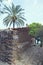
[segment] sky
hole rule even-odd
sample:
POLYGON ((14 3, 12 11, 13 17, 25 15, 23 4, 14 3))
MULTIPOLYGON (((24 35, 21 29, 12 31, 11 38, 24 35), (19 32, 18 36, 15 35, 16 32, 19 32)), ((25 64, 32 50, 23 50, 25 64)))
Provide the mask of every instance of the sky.
MULTIPOLYGON (((27 21, 25 21, 25 24, 30 24, 34 22, 43 24, 43 0, 8 0, 7 3, 9 5, 10 5, 12 1, 13 1, 15 5, 21 5, 21 6, 24 10, 25 14, 24 14, 27 21)), ((5 28, 7 27, 3 25, 5 24, 2 23, 2 17, 0 17, 0 28, 3 29, 1 28, 5 28)))

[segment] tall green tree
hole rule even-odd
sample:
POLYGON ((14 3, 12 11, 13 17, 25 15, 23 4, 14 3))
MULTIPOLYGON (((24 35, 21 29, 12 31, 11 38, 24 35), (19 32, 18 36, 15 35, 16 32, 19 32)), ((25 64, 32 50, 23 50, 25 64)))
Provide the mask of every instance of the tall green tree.
POLYGON ((11 5, 12 6, 7 7, 9 6, 4 5, 4 6, 3 10, 0 11, 2 15, 3 14, 7 14, 7 16, 3 19, 3 23, 7 26, 9 25, 10 27, 13 22, 13 27, 14 29, 15 25, 19 26, 23 25, 22 26, 24 25, 24 20, 26 20, 24 17, 24 11, 23 13, 24 9, 21 8, 20 5, 16 5, 16 7, 13 2, 11 5))
POLYGON ((35 35, 39 28, 43 26, 39 23, 33 23, 29 25, 27 25, 30 29, 29 34, 35 37, 35 35))
POLYGON ((43 26, 41 27, 37 30, 35 37, 36 35, 37 39, 39 36, 40 38, 43 42, 43 26))
POLYGON ((42 48, 43 42, 43 26, 41 27, 36 31, 36 36, 35 34, 36 39, 41 41, 40 47, 41 46, 42 48))

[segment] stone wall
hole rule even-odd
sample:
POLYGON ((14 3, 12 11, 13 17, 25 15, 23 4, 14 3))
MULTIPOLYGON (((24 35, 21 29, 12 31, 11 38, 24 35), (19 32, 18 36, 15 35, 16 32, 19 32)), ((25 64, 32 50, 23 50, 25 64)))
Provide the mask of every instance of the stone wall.
POLYGON ((12 36, 11 31, 9 31, 3 30, 5 31, 0 31, 0 59, 1 61, 11 63, 8 61, 12 61, 9 59, 13 58, 11 57, 12 53, 12 41, 13 37, 12 36))
POLYGON ((13 64, 11 63, 16 64, 14 63, 15 59, 20 59, 20 57, 21 53, 25 51, 27 48, 31 46, 31 42, 30 44, 31 40, 31 38, 28 33, 29 29, 30 28, 19 28, 15 29, 10 29, 12 30, 9 29, 1 31, 0 32, 0 61, 7 62, 9 64, 13 64))
POLYGON ((33 46, 31 41, 32 37, 28 34, 29 29, 27 28, 20 28, 16 29, 13 29, 9 30, 11 29, 3 30, 1 31, 0 29, 0 61, 6 63, 8 63, 10 65, 43 65, 43 47, 35 46, 33 46))

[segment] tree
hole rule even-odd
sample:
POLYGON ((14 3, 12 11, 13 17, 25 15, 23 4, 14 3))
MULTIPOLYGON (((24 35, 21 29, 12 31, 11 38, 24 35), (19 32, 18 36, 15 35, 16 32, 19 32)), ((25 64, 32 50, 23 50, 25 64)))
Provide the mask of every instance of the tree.
MULTIPOLYGON (((4 1, 4 0, 0 0, 0 2, 4 1)), ((5 1, 6 1, 6 0, 5 1)))
POLYGON ((41 27, 37 30, 35 37, 36 35, 37 39, 39 36, 40 38, 43 42, 43 26, 41 27))
POLYGON ((1 3, 3 1, 1 0, 0 0, 1 3))
POLYGON ((37 30, 35 37, 36 37, 38 41, 38 38, 40 38, 41 44, 40 46, 42 46, 43 42, 43 26, 41 27, 37 30))
POLYGON ((6 12, 7 16, 3 19, 3 23, 7 26, 9 25, 10 27, 13 22, 13 29, 15 26, 15 24, 18 26, 24 25, 24 20, 26 20, 24 17, 23 12, 24 14, 23 10, 25 10, 21 8, 20 5, 16 5, 16 7, 13 2, 12 5, 8 7, 9 6, 4 5, 3 11, 2 9, 1 12, 0 10, 1 14, 5 14, 6 12))
POLYGON ((41 26, 42 28, 42 25, 38 23, 33 23, 27 26, 30 28, 29 34, 35 37, 35 35, 37 31, 41 26))

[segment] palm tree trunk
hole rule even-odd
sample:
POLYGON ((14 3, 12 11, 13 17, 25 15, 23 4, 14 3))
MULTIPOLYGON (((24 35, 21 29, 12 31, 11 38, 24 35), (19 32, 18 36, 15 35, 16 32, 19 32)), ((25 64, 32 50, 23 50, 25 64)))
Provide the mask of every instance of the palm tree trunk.
POLYGON ((13 20, 13 28, 15 28, 15 22, 13 20))

